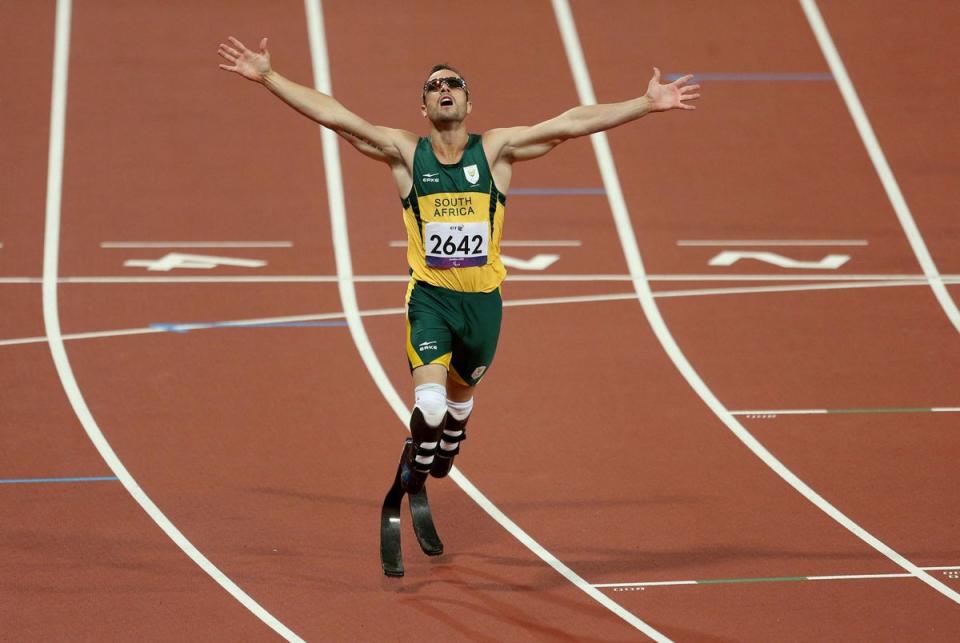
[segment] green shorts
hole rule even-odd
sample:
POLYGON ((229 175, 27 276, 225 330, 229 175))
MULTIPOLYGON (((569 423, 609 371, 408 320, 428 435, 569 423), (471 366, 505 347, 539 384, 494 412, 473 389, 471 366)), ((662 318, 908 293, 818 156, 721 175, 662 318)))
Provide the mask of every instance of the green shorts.
POLYGON ((434 286, 418 281, 411 281, 407 294, 406 336, 406 351, 411 370, 426 364, 442 364, 461 383, 470 386, 476 385, 489 368, 496 350, 502 317, 502 301, 499 288, 489 293, 464 293, 434 286))

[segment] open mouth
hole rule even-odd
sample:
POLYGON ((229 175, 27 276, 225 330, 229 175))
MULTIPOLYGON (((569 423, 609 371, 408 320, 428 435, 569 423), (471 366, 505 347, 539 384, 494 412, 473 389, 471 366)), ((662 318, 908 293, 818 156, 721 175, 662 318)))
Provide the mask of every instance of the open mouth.
POLYGON ((447 96, 440 98, 439 104, 441 107, 452 106, 454 105, 454 102, 452 98, 448 96, 447 96))

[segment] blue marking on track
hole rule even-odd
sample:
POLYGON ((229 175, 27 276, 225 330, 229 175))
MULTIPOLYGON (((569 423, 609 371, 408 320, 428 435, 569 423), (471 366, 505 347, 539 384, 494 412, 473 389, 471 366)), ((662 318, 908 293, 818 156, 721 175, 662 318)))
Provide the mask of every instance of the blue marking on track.
POLYGON ((512 188, 507 196, 528 195, 603 195, 606 193, 604 188, 512 188))
POLYGON ((91 477, 70 477, 48 478, 35 478, 13 479, 0 479, 0 484, 25 484, 48 483, 61 483, 115 481, 120 480, 116 477, 112 476, 95 476, 91 477))
POLYGON ((345 327, 349 324, 344 320, 337 320, 335 321, 313 321, 291 322, 282 322, 255 324, 221 324, 218 326, 248 328, 263 328, 286 327, 345 327))
POLYGON ((150 323, 149 327, 168 332, 177 332, 182 333, 188 331, 178 328, 177 324, 157 323, 150 323))
MULTIPOLYGON (((711 81, 833 81, 834 77, 830 72, 775 73, 765 72, 754 73, 746 72, 740 73, 714 72, 712 73, 694 73, 694 77, 690 82, 711 81)), ((665 80, 672 82, 686 74, 671 73, 665 75, 665 80)))
POLYGON ((185 333, 194 330, 202 330, 216 328, 271 328, 294 327, 344 327, 349 324, 344 320, 337 320, 333 321, 315 321, 248 323, 236 322, 186 323, 150 323, 150 327, 166 332, 185 333))

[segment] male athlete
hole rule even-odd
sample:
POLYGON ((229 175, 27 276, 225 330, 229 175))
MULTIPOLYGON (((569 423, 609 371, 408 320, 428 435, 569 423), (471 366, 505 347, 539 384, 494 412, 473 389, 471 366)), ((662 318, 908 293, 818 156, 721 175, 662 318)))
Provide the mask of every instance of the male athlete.
POLYGON ((685 76, 669 84, 660 84, 660 72, 656 67, 644 96, 619 103, 575 107, 537 125, 492 129, 480 135, 468 133, 465 121, 472 108, 468 86, 462 75, 450 65, 436 65, 430 72, 422 91, 421 113, 432 124, 428 136, 370 124, 330 96, 292 82, 272 69, 265 37, 256 53, 231 36, 230 45, 220 44, 219 53, 228 63, 219 67, 259 83, 307 117, 336 132, 362 153, 389 166, 403 204, 411 278, 407 292, 407 353, 415 389, 415 407, 409 424, 413 441, 406 444, 401 459, 403 488, 412 495, 421 490, 428 476, 446 477, 458 452, 473 405, 474 388, 489 369, 497 346, 502 310, 500 286, 506 274, 500 255, 505 202, 515 162, 539 158, 565 140, 614 128, 652 112, 696 108, 687 102, 698 98, 699 85, 686 85, 692 76, 685 76))

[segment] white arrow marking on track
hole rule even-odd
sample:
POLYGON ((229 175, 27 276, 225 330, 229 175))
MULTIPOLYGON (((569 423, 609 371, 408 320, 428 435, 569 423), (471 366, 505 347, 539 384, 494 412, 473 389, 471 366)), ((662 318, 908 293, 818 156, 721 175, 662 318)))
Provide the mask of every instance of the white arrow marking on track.
POLYGON ((782 268, 801 269, 837 269, 850 260, 850 255, 830 254, 818 261, 803 261, 790 258, 776 253, 763 251, 723 251, 709 261, 710 266, 729 266, 742 259, 752 259, 772 264, 782 268))
POLYGON ((169 253, 159 259, 151 260, 130 259, 124 262, 125 267, 141 267, 146 268, 150 271, 168 271, 179 268, 188 269, 211 269, 221 265, 255 268, 266 266, 267 261, 230 257, 177 253, 169 253))
POLYGON ((553 254, 537 254, 530 259, 520 259, 501 254, 501 260, 506 267, 522 270, 534 270, 541 271, 546 269, 557 261, 561 256, 553 254))

